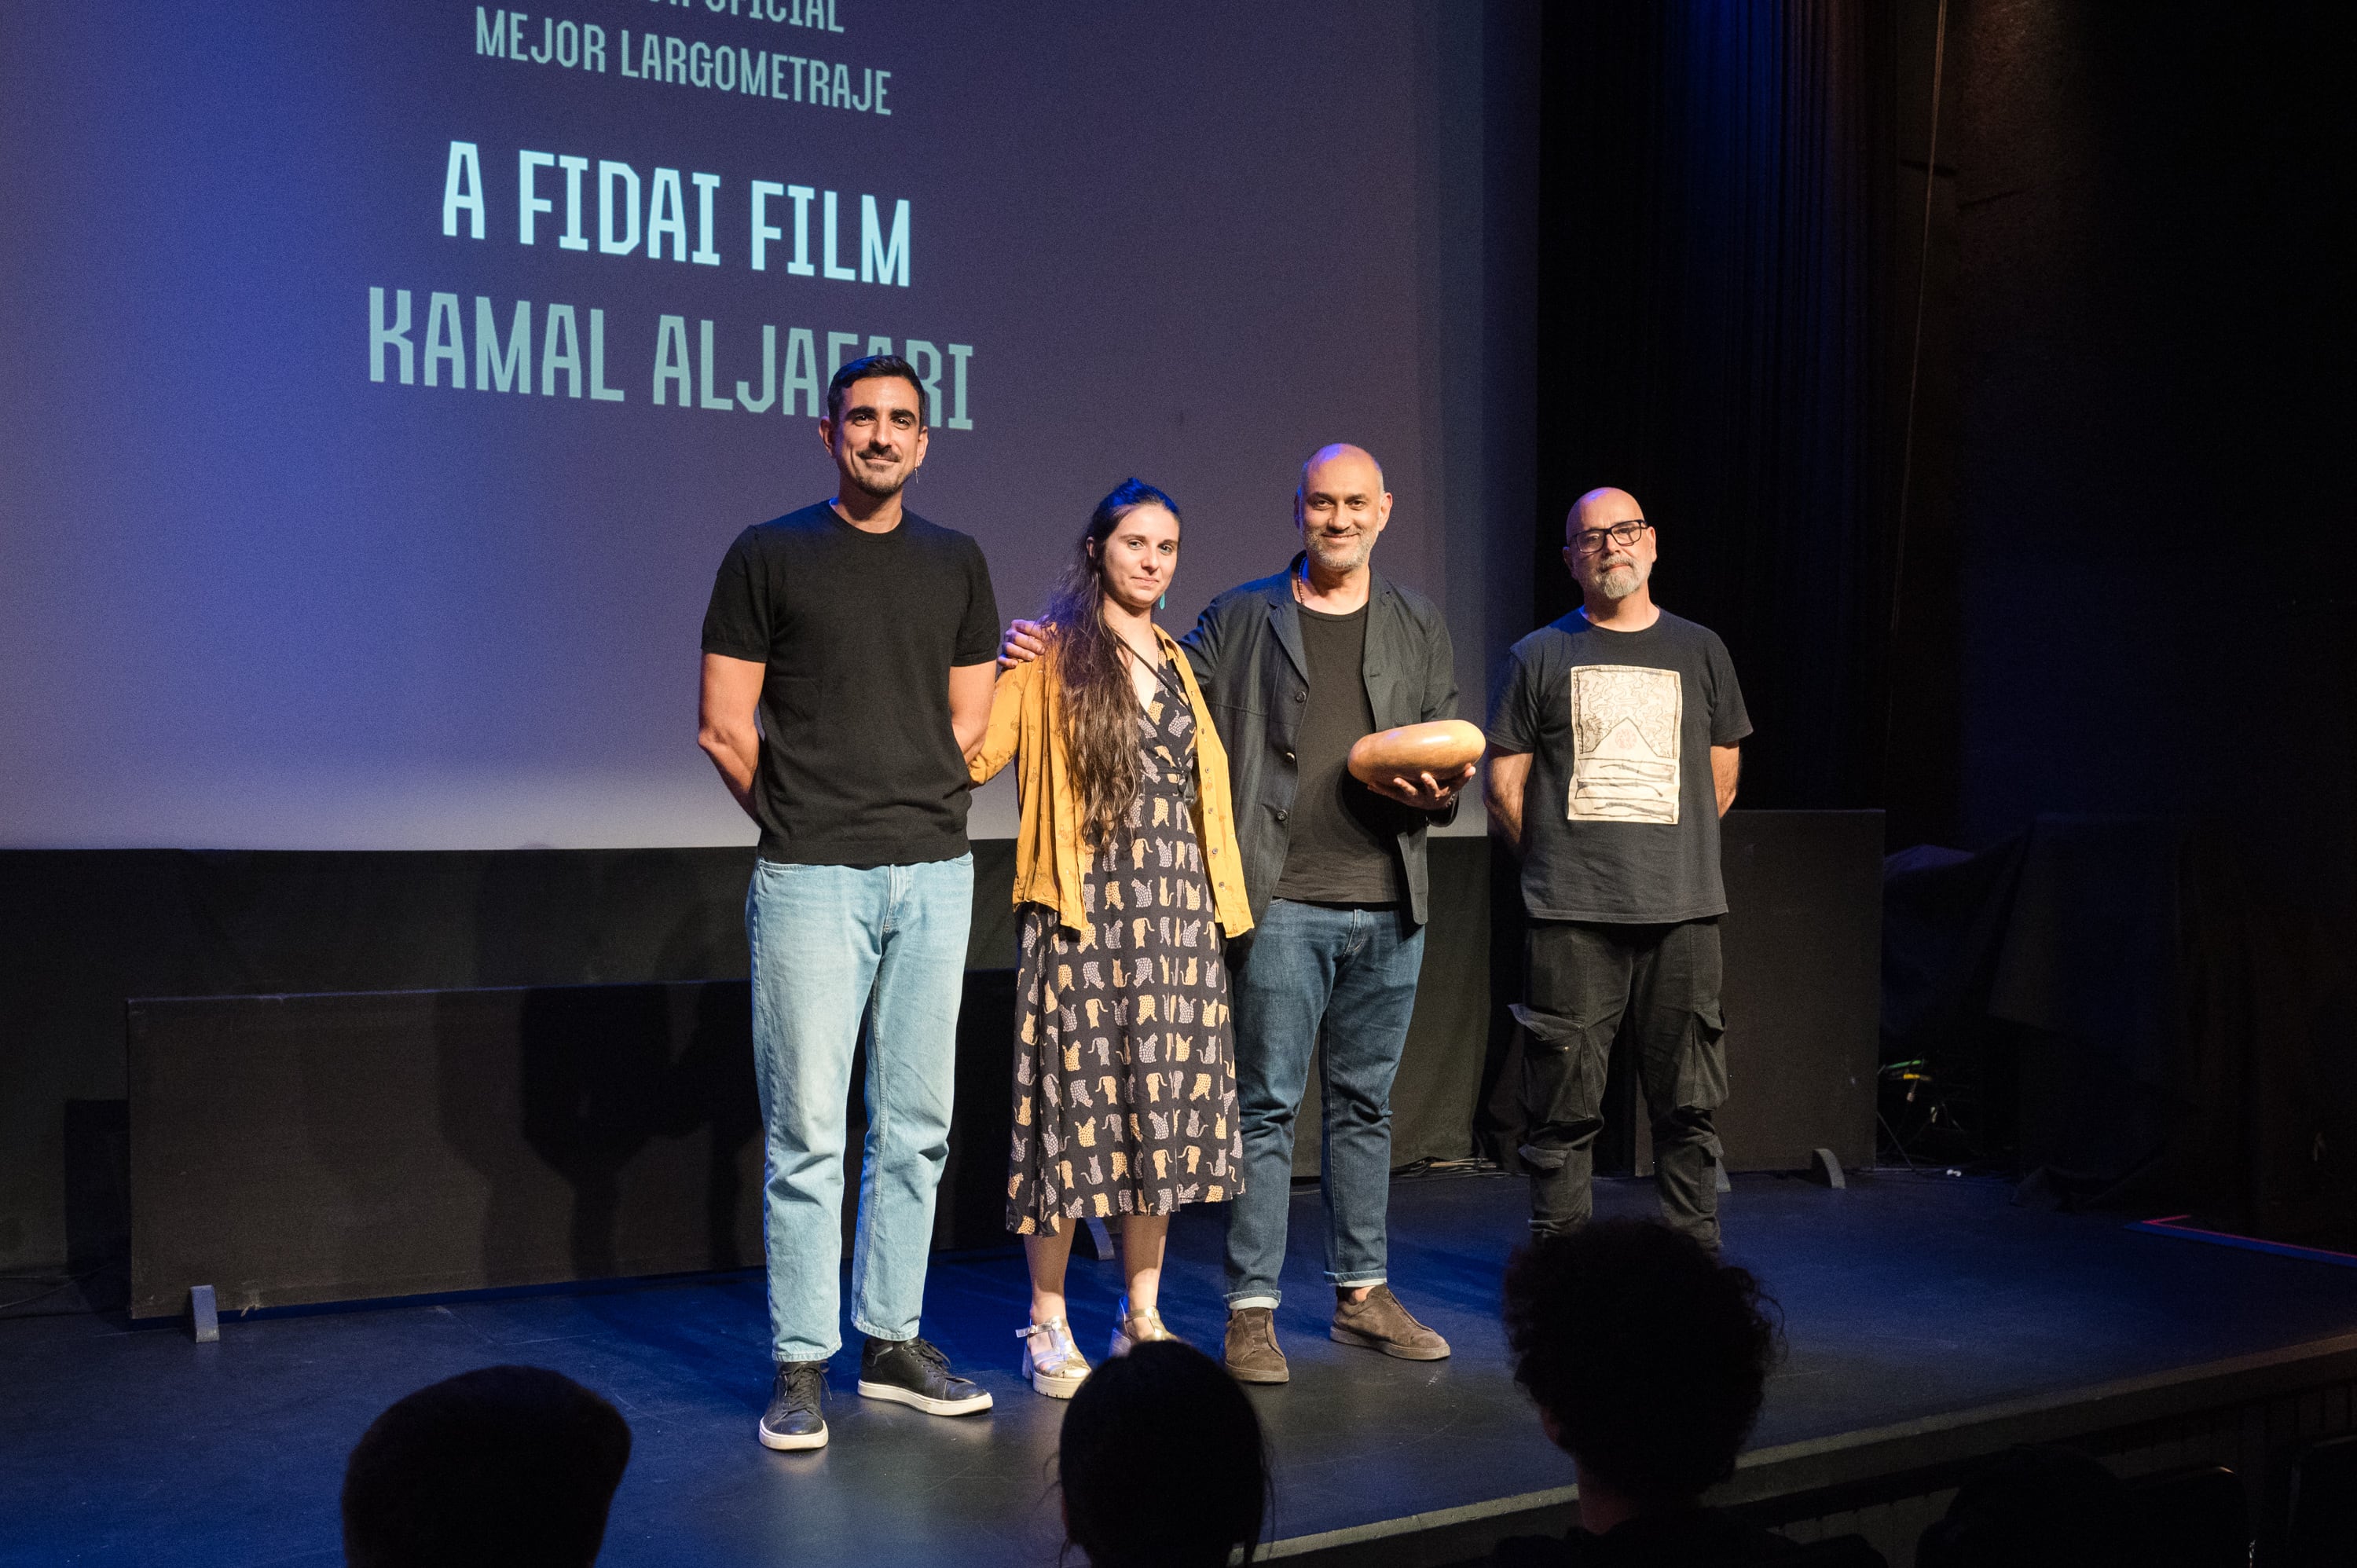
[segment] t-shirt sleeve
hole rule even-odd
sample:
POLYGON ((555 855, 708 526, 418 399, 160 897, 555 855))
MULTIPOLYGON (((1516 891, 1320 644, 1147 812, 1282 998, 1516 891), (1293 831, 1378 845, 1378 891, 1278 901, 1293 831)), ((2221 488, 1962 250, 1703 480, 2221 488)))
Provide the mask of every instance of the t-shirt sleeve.
POLYGON ((759 566, 750 529, 733 542, 717 572, 702 629, 703 652, 766 664, 770 651, 769 605, 760 588, 759 566))
POLYGON ((953 665, 963 667, 995 661, 999 650, 1001 628, 987 564, 978 544, 969 540, 965 542, 968 585, 967 609, 958 633, 952 660, 953 665))
POLYGON ((1518 649, 1509 651, 1504 675, 1490 711, 1486 731, 1488 741, 1501 753, 1528 753, 1537 750, 1540 729, 1536 706, 1539 679, 1533 668, 1534 660, 1518 649))
POLYGON ((1714 637, 1710 643, 1707 655, 1711 684, 1711 744, 1716 746, 1733 746, 1753 732, 1738 681, 1724 643, 1714 637))

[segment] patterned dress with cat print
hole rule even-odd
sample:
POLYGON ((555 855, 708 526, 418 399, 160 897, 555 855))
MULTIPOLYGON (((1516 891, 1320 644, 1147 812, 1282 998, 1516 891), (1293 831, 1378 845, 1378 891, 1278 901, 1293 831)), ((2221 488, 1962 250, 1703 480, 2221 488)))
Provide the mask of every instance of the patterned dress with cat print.
POLYGON ((1165 665, 1155 702, 1140 709, 1140 787, 1125 822, 1090 855, 1082 889, 1090 924, 1076 932, 1043 905, 1026 904, 1021 918, 1008 1227, 1017 1233, 1055 1232, 1067 1219, 1168 1214, 1184 1203, 1225 1201, 1243 1188, 1230 1011, 1219 929, 1190 811, 1195 766, 1194 718, 1174 670, 1165 665))

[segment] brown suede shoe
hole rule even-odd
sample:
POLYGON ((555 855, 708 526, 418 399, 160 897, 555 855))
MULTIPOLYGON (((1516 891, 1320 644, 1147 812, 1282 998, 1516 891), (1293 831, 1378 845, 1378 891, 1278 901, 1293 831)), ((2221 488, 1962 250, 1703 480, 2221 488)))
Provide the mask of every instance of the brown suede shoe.
POLYGON ((1226 1326, 1223 1357, 1227 1370, 1240 1382, 1280 1385, 1289 1380, 1289 1367, 1273 1332, 1273 1308, 1249 1306, 1232 1309, 1226 1326))
POLYGON ((1448 1358, 1450 1348, 1442 1337, 1413 1317, 1386 1286, 1379 1283, 1361 1300, 1353 1304, 1339 1297, 1329 1336, 1336 1342, 1370 1348, 1395 1358, 1415 1360, 1436 1360, 1448 1358))

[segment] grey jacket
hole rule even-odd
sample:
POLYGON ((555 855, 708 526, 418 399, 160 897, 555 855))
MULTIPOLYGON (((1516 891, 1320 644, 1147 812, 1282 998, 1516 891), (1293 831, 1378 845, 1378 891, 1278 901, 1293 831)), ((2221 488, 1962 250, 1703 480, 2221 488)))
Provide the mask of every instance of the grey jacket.
MULTIPOLYGON (((1260 919, 1285 866, 1298 777, 1295 749, 1308 694, 1307 662, 1291 583, 1303 560, 1297 553, 1286 571, 1227 590, 1207 606, 1194 628, 1181 639, 1229 756, 1231 786, 1247 895, 1254 919, 1260 919)), ((1374 574, 1371 585, 1362 675, 1377 730, 1457 715, 1458 693, 1449 631, 1437 608, 1423 596, 1374 574)), ((1428 909, 1427 827, 1453 820, 1455 802, 1445 812, 1429 813, 1398 805, 1398 843, 1414 922, 1424 924, 1428 909)))

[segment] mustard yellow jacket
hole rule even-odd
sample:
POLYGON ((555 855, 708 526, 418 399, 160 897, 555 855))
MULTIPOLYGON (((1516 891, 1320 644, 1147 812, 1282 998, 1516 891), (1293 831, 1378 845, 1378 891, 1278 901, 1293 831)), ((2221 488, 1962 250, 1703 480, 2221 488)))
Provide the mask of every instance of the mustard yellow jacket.
MULTIPOLYGON (((1017 762, 1018 825, 1014 904, 1037 903, 1056 909, 1060 923, 1077 931, 1085 929, 1089 916, 1081 894, 1087 858, 1081 836, 1082 812, 1066 768, 1052 652, 1004 671, 997 680, 988 727, 978 750, 968 758, 970 776, 976 784, 987 782, 1012 761, 1017 762)), ((1231 803, 1228 761, 1190 667, 1174 641, 1157 627, 1154 632, 1164 655, 1176 662, 1195 721, 1196 800, 1192 822, 1204 858, 1217 923, 1232 939, 1251 929, 1253 921, 1245 891, 1231 803)))

